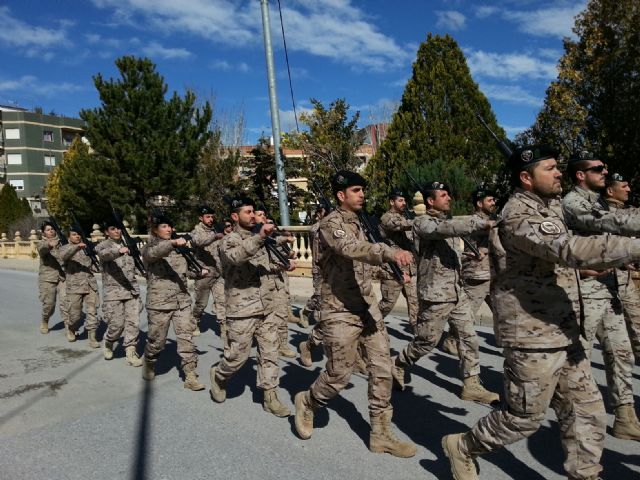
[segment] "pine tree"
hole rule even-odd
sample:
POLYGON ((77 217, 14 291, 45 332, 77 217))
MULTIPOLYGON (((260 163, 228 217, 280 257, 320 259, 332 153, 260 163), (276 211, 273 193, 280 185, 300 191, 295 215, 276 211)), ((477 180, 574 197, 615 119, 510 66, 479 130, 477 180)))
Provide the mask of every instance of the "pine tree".
POLYGON ((6 184, 0 187, 0 233, 5 232, 11 239, 14 232, 9 232, 8 229, 15 221, 25 216, 23 205, 18 196, 14 187, 10 185, 6 184))
POLYGON ((387 207, 386 196, 390 188, 397 187, 413 192, 415 189, 405 173, 405 169, 420 182, 441 181, 453 185, 454 211, 468 211, 468 199, 475 183, 482 181, 493 181, 503 165, 504 160, 491 137, 477 119, 476 112, 481 115, 498 136, 504 137, 504 131, 497 126, 495 116, 488 101, 472 78, 462 51, 452 37, 429 34, 426 41, 420 45, 413 67, 413 73, 405 88, 398 111, 394 115, 388 130, 388 134, 377 153, 369 162, 365 171, 371 183, 368 198, 379 210, 387 207), (440 167, 436 169, 430 167, 435 161, 440 167))
POLYGON ((213 113, 207 101, 202 109, 197 108, 194 92, 187 91, 183 99, 175 91, 171 97, 166 98, 168 88, 155 66, 149 59, 126 56, 115 60, 121 78, 106 81, 100 73, 93 78, 100 97, 101 106, 93 110, 81 110, 80 115, 87 125, 86 135, 98 156, 115 161, 120 185, 126 192, 114 200, 119 207, 134 214, 138 228, 145 229, 147 214, 147 202, 151 196, 160 194, 169 197, 179 206, 190 205, 196 192, 196 178, 199 156, 210 135, 208 128, 213 113))

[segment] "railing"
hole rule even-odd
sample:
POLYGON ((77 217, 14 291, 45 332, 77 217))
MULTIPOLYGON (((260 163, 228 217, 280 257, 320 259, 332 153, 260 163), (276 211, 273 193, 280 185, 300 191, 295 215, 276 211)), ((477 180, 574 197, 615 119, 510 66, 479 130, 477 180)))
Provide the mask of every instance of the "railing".
POLYGON ((4 259, 23 258, 37 258, 37 244, 39 240, 35 230, 31 230, 28 239, 23 240, 20 232, 15 232, 13 240, 9 241, 6 233, 2 233, 0 237, 0 258, 4 259))

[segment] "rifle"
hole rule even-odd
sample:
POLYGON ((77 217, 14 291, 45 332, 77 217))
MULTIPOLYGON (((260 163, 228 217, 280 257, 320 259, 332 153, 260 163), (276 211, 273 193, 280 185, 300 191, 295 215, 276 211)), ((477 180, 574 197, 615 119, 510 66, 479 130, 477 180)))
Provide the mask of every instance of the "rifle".
POLYGON ((62 230, 57 222, 53 216, 49 216, 49 220, 59 239, 61 247, 67 244, 68 244, 68 240, 66 236, 63 234, 62 230))
POLYGON ((75 216, 73 211, 68 211, 71 217, 75 228, 81 238, 81 240, 86 246, 83 250, 85 254, 91 259, 91 263, 94 268, 99 272, 101 271, 100 264, 94 249, 95 246, 86 235, 80 224, 75 216))
MULTIPOLYGON (((174 247, 176 252, 180 253, 183 256, 187 263, 188 269, 192 271, 195 274, 199 276, 202 274, 202 270, 206 268, 198 261, 194 254, 192 248, 185 246, 178 246, 174 247)), ((182 238, 189 242, 193 239, 191 238, 190 234, 185 234, 181 236, 177 235, 175 231, 172 230, 171 239, 175 239, 182 238)))
POLYGON ((496 142, 498 148, 501 152, 507 159, 510 158, 513 152, 510 147, 495 134, 488 125, 480 114, 476 111, 476 116, 480 122, 484 127, 490 134, 496 142))
POLYGON ((142 261, 140 252, 138 248, 136 239, 132 238, 129 234, 119 215, 111 201, 108 202, 112 210, 112 214, 118 228, 121 232, 122 237, 129 251, 129 255, 133 258, 136 269, 137 268, 141 275, 146 276, 146 271, 142 261))

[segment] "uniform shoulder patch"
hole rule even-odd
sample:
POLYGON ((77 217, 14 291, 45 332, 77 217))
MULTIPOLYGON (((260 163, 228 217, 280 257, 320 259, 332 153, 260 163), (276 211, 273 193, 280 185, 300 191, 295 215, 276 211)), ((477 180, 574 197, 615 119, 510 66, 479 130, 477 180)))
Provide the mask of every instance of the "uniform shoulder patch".
POLYGON ((336 238, 343 238, 346 236, 346 232, 343 230, 334 230, 333 232, 333 236, 336 238))
POLYGON ((561 233, 561 229, 554 223, 550 221, 543 221, 540 225, 540 229, 542 233, 546 234, 550 234, 557 235, 561 233))

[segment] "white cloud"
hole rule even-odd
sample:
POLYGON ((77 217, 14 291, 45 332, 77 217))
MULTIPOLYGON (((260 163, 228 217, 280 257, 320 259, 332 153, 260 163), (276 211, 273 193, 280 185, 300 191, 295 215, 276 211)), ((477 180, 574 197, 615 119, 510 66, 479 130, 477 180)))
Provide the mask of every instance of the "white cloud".
MULTIPOLYGON (((281 132, 295 131, 296 125, 295 121, 295 117, 293 109, 289 110, 285 110, 279 109, 280 122, 281 132)), ((296 111, 298 119, 298 124, 301 129, 307 128, 300 122, 300 115, 304 113, 308 114, 313 112, 313 108, 308 108, 297 106, 296 111)), ((271 128, 269 127, 265 132, 266 136, 271 134, 271 128)))
POLYGON ((0 80, 0 92, 26 92, 47 97, 57 96, 61 93, 71 93, 85 90, 89 87, 67 82, 48 82, 39 80, 36 76, 30 75, 25 75, 17 79, 7 80, 0 80))
POLYGON ((510 103, 538 107, 542 105, 543 100, 533 95, 529 92, 519 86, 490 84, 481 84, 480 87, 481 91, 490 99, 510 103))
POLYGON ((516 136, 518 134, 528 129, 530 127, 526 126, 510 126, 502 125, 502 127, 505 131, 506 132, 508 137, 512 138, 516 136))
POLYGON ((465 49, 468 64, 471 71, 474 76, 506 79, 512 80, 524 78, 527 79, 539 79, 548 80, 555 79, 557 75, 557 71, 555 62, 549 62, 524 53, 504 53, 486 52, 479 50, 465 49))
POLYGON ((170 59, 185 59, 191 57, 192 53, 187 50, 183 48, 170 48, 162 46, 160 43, 153 41, 146 46, 142 48, 142 52, 147 56, 152 58, 151 59, 157 58, 170 59))
POLYGON ((4 6, 0 6, 0 43, 14 47, 32 47, 49 48, 63 46, 69 44, 67 36, 66 30, 70 23, 66 21, 59 21, 59 29, 41 27, 28 24, 12 16, 8 7, 4 6))
POLYGON ((89 33, 91 34, 85 34, 85 38, 87 42, 92 45, 97 45, 101 47, 106 47, 113 48, 117 49, 123 46, 123 40, 116 38, 106 38, 98 34, 89 33))
POLYGON ((452 10, 447 11, 436 11, 437 21, 436 26, 440 28, 456 31, 464 29, 466 25, 466 17, 462 13, 452 10))
MULTIPOLYGON (((353 5, 351 0, 324 0, 320 1, 292 0, 282 7, 289 51, 300 51, 327 58, 356 67, 363 67, 375 70, 382 70, 404 65, 410 60, 412 53, 406 48, 401 47, 394 39, 380 32, 361 9, 353 5)), ((92 0, 97 7, 114 10, 114 21, 131 22, 165 33, 188 34, 209 40, 215 43, 224 43, 235 47, 256 46, 262 43, 262 29, 259 2, 255 1, 248 2, 233 0, 192 0, 188 2, 177 2, 173 0, 92 0)), ((280 45, 279 23, 272 6, 272 20, 274 45, 280 45)))
POLYGON ((561 38, 573 35, 572 30, 575 20, 575 16, 585 9, 586 4, 585 0, 581 0, 570 5, 562 6, 555 6, 528 11, 507 11, 503 12, 503 17, 507 20, 517 24, 517 27, 521 32, 536 36, 546 37, 548 36, 561 38))
POLYGON ((250 66, 246 62, 231 63, 226 60, 219 59, 211 62, 209 65, 211 69, 215 70, 228 72, 229 71, 237 71, 242 73, 246 73, 250 70, 250 66))
POLYGON ((481 18, 486 18, 492 16, 500 11, 500 9, 494 6, 479 6, 474 9, 476 17, 481 18))

